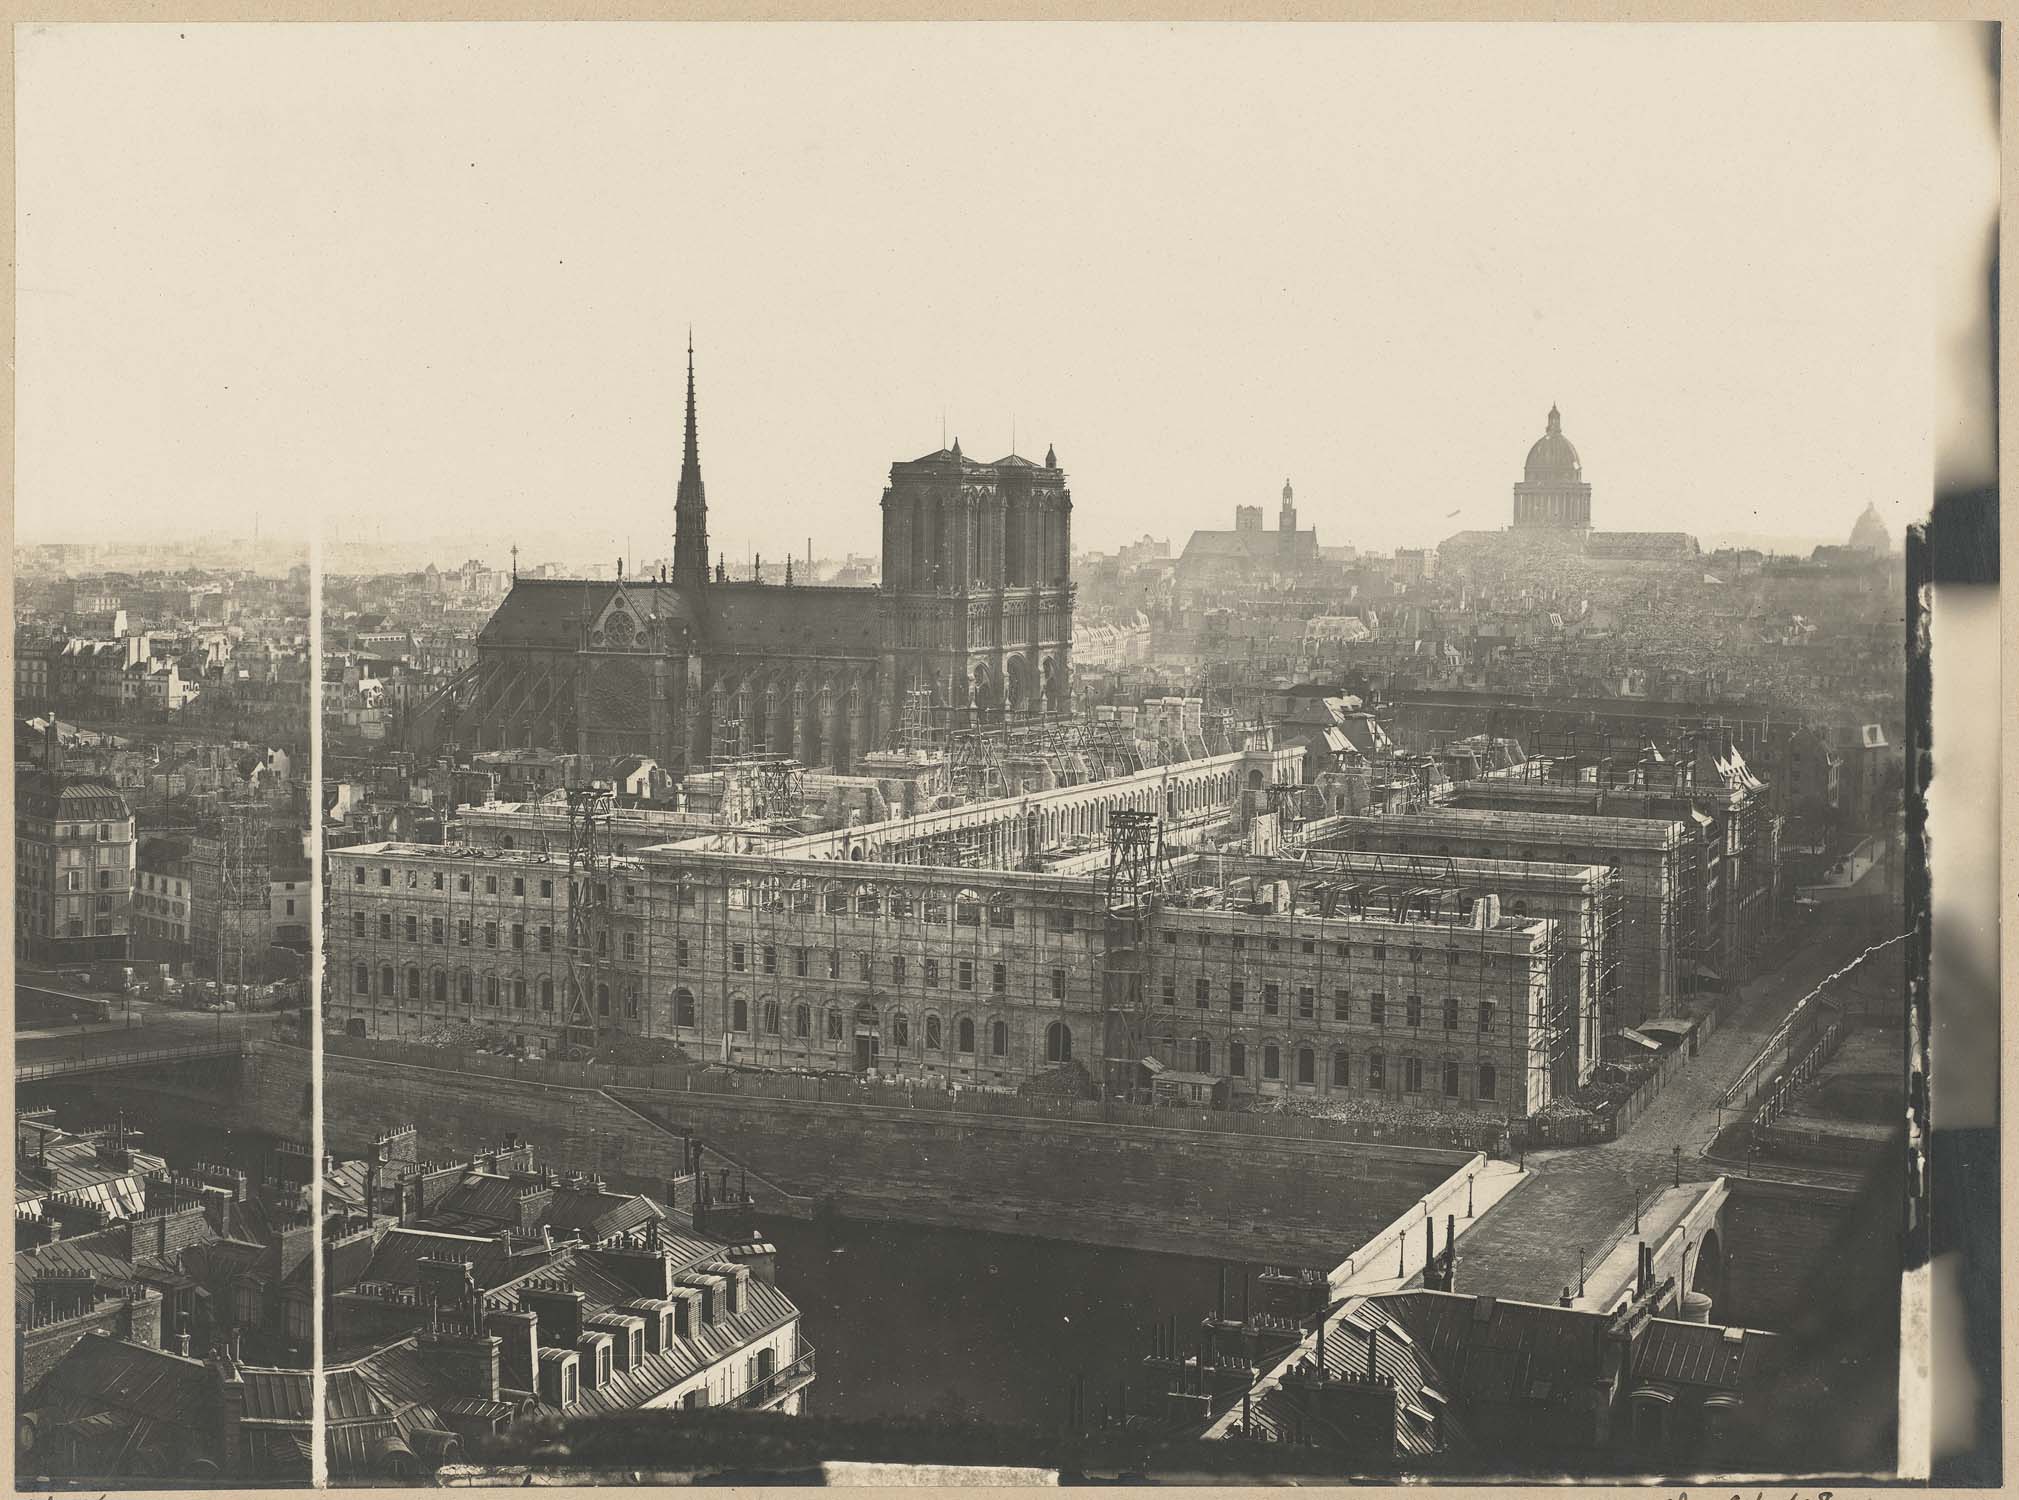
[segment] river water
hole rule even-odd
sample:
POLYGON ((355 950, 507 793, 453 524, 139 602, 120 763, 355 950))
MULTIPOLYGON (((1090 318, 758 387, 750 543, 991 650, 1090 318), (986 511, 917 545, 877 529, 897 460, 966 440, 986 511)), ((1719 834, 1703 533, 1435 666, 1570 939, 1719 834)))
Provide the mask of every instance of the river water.
MULTIPOLYGON (((1147 1397, 1140 1368, 1152 1325, 1174 1314, 1187 1330, 1212 1309, 1218 1283, 1217 1261, 1053 1242, 995 1233, 830 1218, 815 1222, 764 1218, 759 1226, 779 1251, 778 1282, 801 1309, 803 1335, 817 1350, 818 1376, 809 1396, 816 1412, 847 1417, 964 1413, 1004 1422, 1048 1423, 1063 1418, 1068 1380, 1081 1375, 1093 1413, 1120 1401, 1124 1383, 1132 1411, 1147 1397)), ((236 1165, 256 1176, 271 1167, 273 1139, 146 1110, 144 1146, 181 1165, 198 1159, 236 1165)), ((55 1103, 58 1122, 74 1130, 105 1123, 106 1111, 50 1090, 51 1097, 22 1103, 55 1103)))
POLYGON ((1152 1324, 1174 1313, 1187 1329, 1212 1310, 1220 1267, 1215 1261, 1059 1243, 984 1232, 838 1220, 814 1223, 765 1220, 760 1227, 779 1250, 778 1281, 801 1309, 803 1336, 817 1349, 817 1379, 809 1394, 813 1411, 848 1418, 965 1412, 997 1421, 1047 1423, 1064 1417, 1067 1381, 1081 1375, 1092 1412, 1118 1401, 1125 1381, 1131 1410, 1139 1409, 1146 1390, 1140 1369, 1152 1324))

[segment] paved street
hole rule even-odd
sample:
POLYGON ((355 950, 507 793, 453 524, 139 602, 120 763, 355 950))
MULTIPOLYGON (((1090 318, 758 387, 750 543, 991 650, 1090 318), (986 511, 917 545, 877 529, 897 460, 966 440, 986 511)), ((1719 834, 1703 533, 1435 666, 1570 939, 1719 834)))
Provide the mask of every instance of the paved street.
POLYGON ((1723 1171, 1702 1157, 1718 1130, 1717 1100, 1742 1072, 1797 1000, 1867 945, 1892 935, 1873 931, 1857 912, 1840 911, 1817 918, 1816 935, 1778 971, 1752 981, 1694 1060, 1672 1076, 1654 1102, 1613 1143, 1528 1154, 1525 1162, 1533 1175, 1461 1236, 1461 1277, 1466 1290, 1531 1300, 1552 1300, 1566 1283, 1575 1288, 1579 1249, 1592 1265, 1633 1221, 1636 1196, 1643 1202, 1675 1181, 1677 1145, 1684 1179, 1709 1180, 1723 1171))
POLYGON ((134 1000, 131 1026, 125 1025, 123 1001, 118 1012, 121 1018, 108 1024, 33 1029, 15 1032, 15 1054, 17 1065, 88 1056, 97 1057, 228 1039, 249 1028, 261 1032, 274 1026, 276 1019, 272 1013, 206 1013, 177 1010, 134 1000))

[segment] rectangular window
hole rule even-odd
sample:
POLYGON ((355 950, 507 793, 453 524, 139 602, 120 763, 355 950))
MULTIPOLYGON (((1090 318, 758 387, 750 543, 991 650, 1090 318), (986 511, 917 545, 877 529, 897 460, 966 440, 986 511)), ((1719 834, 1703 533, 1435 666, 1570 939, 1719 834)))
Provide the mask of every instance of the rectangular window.
POLYGON ((924 961, 924 980, 926 985, 935 987, 940 984, 940 966, 938 960, 929 958, 924 961))
POLYGON ((1374 961, 1379 962, 1385 961, 1386 951, 1384 944, 1374 944, 1372 947, 1372 957, 1374 961))
POLYGON ((1344 988, 1335 989, 1333 1013, 1334 1020, 1338 1022, 1346 1022, 1349 1018, 1349 1010, 1350 992, 1344 988))
POLYGON ((486 922, 485 927, 485 946, 495 950, 498 946, 499 925, 495 922, 486 922))
POLYGON ((1411 1028, 1419 1028, 1422 1024, 1422 1006, 1420 996, 1411 994, 1407 998, 1405 1004, 1405 1024, 1411 1028))
POLYGON ((1197 977, 1195 981, 1195 1006, 1202 1009, 1208 1007, 1210 1003, 1210 980, 1204 977, 1197 977))
POLYGON ((1174 975, 1166 974, 1161 979, 1161 994, 1162 1002, 1167 1005, 1174 1005, 1176 998, 1176 979, 1174 975))
POLYGON ((513 924, 511 929, 512 945, 513 950, 523 951, 525 946, 525 928, 523 924, 513 924))
POLYGON ((1369 1054, 1367 1084, 1371 1090, 1381 1090, 1385 1088, 1385 1058, 1383 1054, 1377 1052, 1369 1054))
POLYGON ((765 944, 762 948, 762 971, 767 974, 775 974, 777 970, 777 959, 775 945, 765 944))
POLYGON ((493 895, 498 894, 498 876, 488 874, 485 878, 486 884, 486 894, 493 895))
POLYGON ((860 982, 869 983, 873 981, 873 956, 867 952, 862 952, 857 955, 858 978, 860 982))
POLYGON ((541 879, 540 886, 540 895, 544 898, 551 898, 554 893, 554 885, 551 878, 541 879))
POLYGON ((1494 1008, 1492 1002, 1481 1002, 1477 1009, 1477 1028, 1480 1034, 1485 1034, 1490 1030, 1494 1008))
POLYGON ((689 962, 689 940, 685 938, 678 938, 675 943, 675 959, 677 965, 684 966, 689 962))
POLYGON ((439 891, 444 889, 445 881, 444 871, 436 871, 432 873, 432 888, 439 891))
POLYGON ((431 919, 431 940, 433 945, 440 946, 445 943, 445 919, 438 917, 431 919))
POLYGON ((1046 911, 1046 928, 1048 932, 1069 933, 1075 930, 1074 913, 1070 910, 1054 910, 1046 911))
POLYGON ((1404 1091, 1410 1093, 1422 1092, 1423 1084, 1423 1070, 1422 1059, 1417 1057, 1409 1057, 1404 1059, 1404 1091))
POLYGON ((1448 1031, 1457 1030, 1459 1017, 1459 1005, 1456 997, 1446 997, 1443 1004, 1443 1017, 1444 1029, 1448 1031))
POLYGON ((1316 945, 1313 939, 1306 938, 1301 940, 1300 945, 1301 952, 1306 955, 1311 955, 1315 954, 1316 945))
POLYGON ((1237 979, 1229 982, 1229 996, 1230 1010, 1236 1012, 1243 1012, 1245 1005, 1245 982, 1237 979))
POLYGON ((632 932, 625 932, 622 937, 623 951, 623 956, 626 961, 636 961, 637 935, 632 932))
POLYGON ((992 965, 992 991, 999 994, 1006 992, 1006 964, 998 962, 992 965))
POLYGON ((466 919, 458 920, 458 946, 471 947, 472 939, 472 922, 466 919))
POLYGON ((354 884, 362 885, 366 883, 366 868, 361 865, 353 867, 354 871, 354 884))
POLYGON ((410 943, 418 942, 418 917, 411 915, 404 917, 404 928, 405 940, 410 943))
POLYGON ((1336 953, 1339 958, 1345 959, 1350 957, 1350 944, 1346 942, 1340 942, 1336 944, 1336 953))
POLYGON ((1235 951, 1243 951, 1246 945, 1245 940, 1245 936, 1237 934, 1230 937, 1231 948, 1235 951))
POLYGON ((965 959, 958 962, 957 979, 958 988, 962 990, 972 990, 974 985, 974 961, 965 959))
POLYGON ((1315 1019, 1315 992, 1312 987, 1306 986, 1299 989, 1298 1000, 1298 1014, 1301 1019, 1315 1019))
POLYGON ((1211 937, 1209 933, 1205 931, 1201 931, 1196 934, 1198 947, 1204 949, 1211 947, 1211 937))
POLYGON ((1245 1044, 1239 1041, 1229 1043, 1228 1064, 1229 1072, 1232 1076, 1245 1077, 1246 1073, 1245 1044))
POLYGON ((903 955, 893 956, 891 963, 893 984, 899 986, 905 985, 907 974, 907 960, 903 955))
POLYGON ((525 894, 525 881, 523 876, 515 876, 513 880, 513 894, 522 898, 525 894))
POLYGON ((743 972, 746 968, 746 952, 745 945, 739 941, 731 944, 731 969, 737 972, 743 972))
POLYGON ((1370 997, 1370 1024, 1377 1026, 1385 1026, 1385 995, 1380 992, 1374 992, 1370 997))
POLYGON ((352 925, 354 938, 363 939, 367 934, 367 914, 360 911, 353 913, 352 925))
POLYGON ((794 973, 797 977, 806 978, 809 972, 809 950, 804 946, 794 949, 794 973))
POLYGON ((1051 972, 1051 989, 1052 997, 1056 1000, 1062 1000, 1066 997, 1067 977, 1067 971, 1062 967, 1054 967, 1051 972))
POLYGON ((469 893, 471 889, 471 878, 468 872, 460 872, 458 878, 458 892, 469 893))
POLYGON ((1263 989, 1264 1014, 1277 1015, 1280 1009, 1280 997, 1278 983, 1273 982, 1264 982, 1263 989))
POLYGON ((828 978, 833 979, 838 979, 840 975, 840 950, 830 948, 827 953, 827 960, 828 978))
POLYGON ((379 884, 383 887, 390 887, 392 883, 391 878, 391 871, 389 867, 381 867, 379 873, 380 877, 379 884))

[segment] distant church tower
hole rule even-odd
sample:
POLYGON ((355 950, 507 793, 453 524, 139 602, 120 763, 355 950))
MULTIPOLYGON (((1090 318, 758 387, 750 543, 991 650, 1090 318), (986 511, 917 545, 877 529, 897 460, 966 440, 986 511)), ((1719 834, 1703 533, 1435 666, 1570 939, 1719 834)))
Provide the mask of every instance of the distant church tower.
POLYGON ((698 589, 706 586, 709 576, 706 497, 699 465, 692 336, 690 331, 687 378, 685 448, 676 501, 676 523, 672 582, 678 585, 698 589))
POLYGON ((1513 524, 1517 529, 1589 529, 1591 525, 1591 486, 1582 480, 1579 453, 1563 433, 1559 410, 1553 405, 1548 413, 1546 432, 1528 451, 1523 481, 1515 485, 1513 524))
POLYGON ((1279 517, 1279 530, 1285 533, 1294 533, 1297 529, 1297 515, 1291 482, 1287 477, 1282 490, 1279 517))

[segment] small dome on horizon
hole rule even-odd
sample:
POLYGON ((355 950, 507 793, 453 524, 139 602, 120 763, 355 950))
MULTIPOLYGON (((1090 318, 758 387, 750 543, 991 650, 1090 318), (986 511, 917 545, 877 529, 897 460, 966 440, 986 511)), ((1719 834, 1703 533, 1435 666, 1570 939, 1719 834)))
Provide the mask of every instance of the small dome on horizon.
POLYGON ((1890 555, 1893 545, 1891 533, 1877 511, 1874 503, 1869 502, 1857 519, 1851 532, 1848 544, 1851 548, 1880 556, 1890 555))

